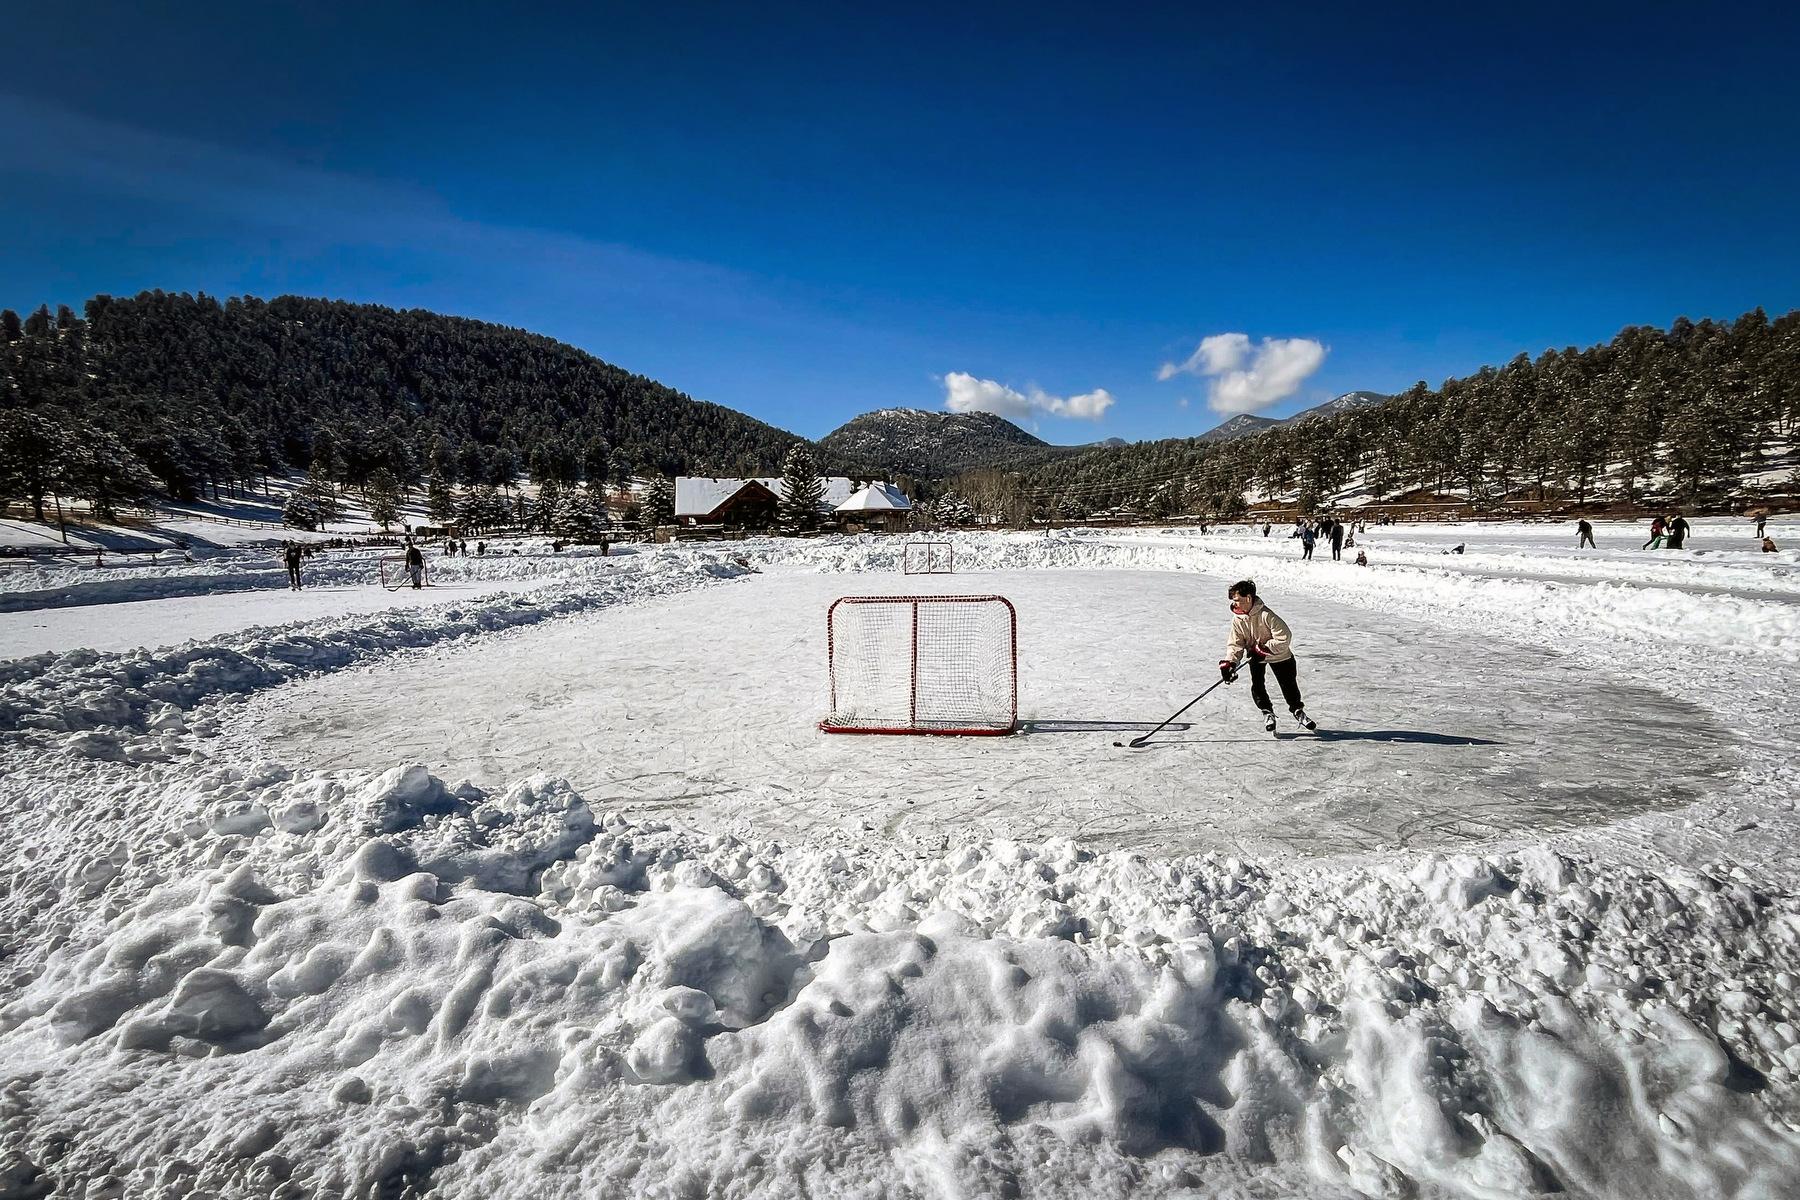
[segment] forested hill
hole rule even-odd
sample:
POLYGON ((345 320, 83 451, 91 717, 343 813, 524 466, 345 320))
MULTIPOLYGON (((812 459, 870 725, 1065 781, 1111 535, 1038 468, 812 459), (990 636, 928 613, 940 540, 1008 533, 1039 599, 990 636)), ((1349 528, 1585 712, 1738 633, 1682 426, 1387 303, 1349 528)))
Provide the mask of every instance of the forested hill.
POLYGON ((338 481, 357 485, 382 468, 404 485, 420 484, 433 473, 452 482, 501 484, 524 470, 570 482, 602 472, 616 479, 634 472, 772 474, 786 449, 801 439, 722 406, 700 402, 564 344, 529 332, 426 312, 296 297, 227 299, 156 292, 129 299, 96 296, 80 318, 69 309, 0 317, 0 410, 38 410, 104 449, 111 433, 174 495, 315 464, 338 481))
POLYGON ((827 434, 819 443, 826 452, 857 470, 877 474, 899 471, 928 478, 976 468, 1016 466, 1071 452, 1070 448, 1054 447, 996 414, 981 412, 955 413, 893 407, 863 414, 827 434))
POLYGON ((1453 494, 1480 506, 1514 498, 1583 501, 1599 497, 1713 502, 1727 495, 1800 494, 1800 475, 1789 468, 1800 427, 1800 310, 1771 321, 1760 308, 1731 322, 1676 320, 1670 328, 1628 327, 1605 345, 1549 351, 1432 387, 1423 382, 1392 398, 1364 397, 1235 440, 1177 439, 1092 450, 1022 474, 990 507, 1000 514, 1084 516, 1121 506, 1153 516, 1188 511, 1229 515, 1244 510, 1246 496, 1280 497, 1309 510, 1354 487, 1370 499, 1390 499, 1414 489, 1453 494))

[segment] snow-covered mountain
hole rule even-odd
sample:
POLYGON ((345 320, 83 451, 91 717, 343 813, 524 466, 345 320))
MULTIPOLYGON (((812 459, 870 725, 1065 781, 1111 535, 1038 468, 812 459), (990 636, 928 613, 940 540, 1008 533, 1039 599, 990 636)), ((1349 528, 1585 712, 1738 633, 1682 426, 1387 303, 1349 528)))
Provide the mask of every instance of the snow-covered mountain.
POLYGON ((1234 416, 1200 436, 1201 441, 1228 441, 1256 434, 1277 426, 1297 424, 1316 418, 1336 416, 1348 411, 1378 404, 1391 397, 1365 389, 1345 393, 1323 403, 1283 419, 1268 418, 1245 414, 1234 416))
POLYGON ((855 467, 883 471, 902 471, 918 475, 935 476, 978 467, 1016 464, 1023 458, 1036 458, 1074 448, 1054 447, 1000 416, 984 412, 954 413, 906 408, 889 408, 860 415, 825 436, 819 444, 829 454, 855 467))

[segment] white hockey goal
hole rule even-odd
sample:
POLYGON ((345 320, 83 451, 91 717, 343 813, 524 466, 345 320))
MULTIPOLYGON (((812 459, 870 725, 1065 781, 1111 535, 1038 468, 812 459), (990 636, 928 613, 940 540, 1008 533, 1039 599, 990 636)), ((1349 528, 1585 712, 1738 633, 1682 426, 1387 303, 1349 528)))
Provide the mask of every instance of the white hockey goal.
MULTIPOLYGON (((378 561, 379 581, 382 587, 390 591, 396 591, 410 585, 411 581, 406 569, 404 554, 394 556, 384 556, 378 561)), ((429 585, 429 570, 428 566, 423 569, 421 582, 429 585)))
POLYGON ((939 541, 914 541, 905 544, 902 565, 904 574, 954 573, 954 563, 952 543, 939 541))
POLYGON ((937 595, 933 596, 850 596, 834 601, 828 611, 828 664, 831 712, 818 726, 831 733, 979 735, 1010 734, 1017 722, 1017 617, 1011 602, 998 595, 937 595))

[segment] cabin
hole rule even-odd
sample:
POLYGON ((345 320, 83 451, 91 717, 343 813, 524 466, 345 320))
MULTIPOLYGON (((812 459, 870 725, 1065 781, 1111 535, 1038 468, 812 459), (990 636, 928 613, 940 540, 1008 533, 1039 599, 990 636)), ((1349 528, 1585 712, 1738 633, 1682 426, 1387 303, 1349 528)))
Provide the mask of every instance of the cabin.
POLYGON ((893 532, 904 528, 912 507, 910 501, 898 487, 884 482, 874 482, 858 490, 835 508, 836 516, 847 524, 853 523, 867 527, 893 532))

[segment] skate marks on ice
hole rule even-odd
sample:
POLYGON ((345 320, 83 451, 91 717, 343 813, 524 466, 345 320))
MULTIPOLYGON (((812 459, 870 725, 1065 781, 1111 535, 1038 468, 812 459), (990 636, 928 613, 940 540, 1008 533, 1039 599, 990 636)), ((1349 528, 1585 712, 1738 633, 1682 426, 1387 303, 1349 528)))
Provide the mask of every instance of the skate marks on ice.
POLYGON ((879 831, 929 844, 960 837, 1075 838, 1096 848, 1327 855, 1381 847, 1453 847, 1526 829, 1573 829, 1694 800, 1733 766, 1733 737, 1699 710, 1605 670, 1569 668, 1567 658, 1328 601, 1272 595, 1267 599, 1294 626, 1304 699, 1322 732, 1302 735, 1283 711, 1280 738, 1262 733, 1246 679, 1217 690, 1141 751, 1114 750, 1113 738, 1149 731, 1214 678, 1227 620, 1223 578, 1158 572, 1043 570, 910 578, 775 572, 688 594, 662 597, 274 691, 248 704, 232 725, 274 760, 325 769, 369 769, 406 757, 490 789, 541 771, 564 776, 596 805, 692 824, 796 839, 827 830, 879 831), (1008 738, 832 737, 815 729, 826 707, 824 609, 838 595, 923 590, 1005 593, 1019 609, 1021 734, 1008 738))

